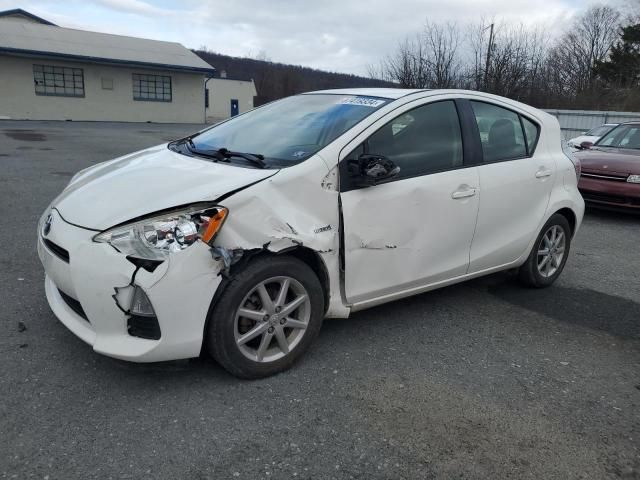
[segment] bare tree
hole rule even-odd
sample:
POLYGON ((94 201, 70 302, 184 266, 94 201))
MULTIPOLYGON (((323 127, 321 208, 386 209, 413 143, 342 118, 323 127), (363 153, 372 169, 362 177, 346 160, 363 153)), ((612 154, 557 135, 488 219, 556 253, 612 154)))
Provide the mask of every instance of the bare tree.
POLYGON ((378 65, 369 66, 369 74, 374 78, 396 83, 403 88, 427 88, 426 67, 424 56, 423 45, 419 36, 408 37, 398 44, 396 51, 383 59, 378 65))
POLYGON ((490 39, 493 44, 493 39, 490 31, 493 27, 493 20, 489 21, 483 18, 479 23, 468 25, 466 29, 467 33, 466 41, 469 45, 471 56, 470 60, 467 64, 466 71, 467 82, 465 86, 475 90, 487 90, 488 77, 489 67, 487 59, 487 53, 489 50, 490 39))
POLYGON ((260 50, 257 54, 248 53, 246 57, 247 58, 255 61, 254 78, 253 78, 256 89, 258 93, 257 102, 258 105, 273 100, 273 95, 266 95, 266 92, 273 92, 277 85, 276 72, 273 63, 267 54, 265 50, 260 50))
MULTIPOLYGON (((586 10, 573 21, 566 33, 556 40, 549 39, 543 25, 532 27, 484 19, 477 23, 464 26, 465 36, 460 33, 464 30, 454 23, 425 23, 422 33, 404 38, 395 52, 368 70, 371 77, 393 82, 402 87, 417 88, 467 88, 486 91, 540 106, 562 106, 575 105, 578 100, 584 101, 585 107, 597 106, 603 97, 593 68, 607 58, 618 36, 622 16, 617 9, 604 5, 596 5, 586 10)), ((640 4, 640 0, 627 0, 631 6, 640 4)), ((628 8, 626 18, 631 18, 628 12, 633 12, 634 8, 628 8)))
POLYGON ((618 30, 620 19, 620 13, 609 5, 593 6, 583 13, 569 31, 563 36, 551 50, 548 61, 548 68, 553 72, 552 77, 554 83, 551 87, 556 94, 563 95, 578 95, 589 90, 595 77, 593 69, 597 63, 605 60, 614 42, 618 36, 618 30))
POLYGON ((525 101, 529 101, 534 98, 538 87, 542 80, 544 62, 547 46, 541 29, 528 27, 520 24, 510 26, 492 20, 483 20, 467 27, 467 41, 469 45, 470 58, 465 68, 466 87, 485 91, 525 101))
POLYGON ((544 55, 544 45, 540 31, 525 28, 522 24, 496 32, 489 64, 487 90, 497 94, 517 99, 524 99, 530 97, 532 85, 536 82, 544 55))
POLYGON ((622 13, 624 17, 625 24, 635 24, 640 23, 640 0, 626 0, 622 7, 622 13))
POLYGON ((438 24, 427 22, 422 33, 411 37, 406 37, 398 46, 395 52, 385 58, 377 65, 369 66, 369 72, 370 76, 397 83, 402 87, 409 88, 451 88, 459 86, 460 80, 461 64, 458 56, 459 30, 455 23, 438 24))
POLYGON ((427 67, 427 81, 430 88, 453 88, 460 86, 461 64, 458 54, 458 48, 460 40, 459 30, 456 24, 449 22, 445 24, 439 24, 427 22, 424 29, 423 36, 423 42, 425 46, 426 61, 427 67))

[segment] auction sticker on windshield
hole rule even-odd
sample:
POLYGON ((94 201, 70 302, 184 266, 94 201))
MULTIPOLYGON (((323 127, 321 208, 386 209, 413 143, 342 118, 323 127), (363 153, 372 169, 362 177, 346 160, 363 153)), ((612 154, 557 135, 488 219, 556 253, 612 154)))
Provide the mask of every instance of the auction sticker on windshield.
POLYGON ((386 102, 383 100, 367 97, 346 97, 341 99, 338 103, 370 107, 372 108, 376 108, 380 106, 386 102))

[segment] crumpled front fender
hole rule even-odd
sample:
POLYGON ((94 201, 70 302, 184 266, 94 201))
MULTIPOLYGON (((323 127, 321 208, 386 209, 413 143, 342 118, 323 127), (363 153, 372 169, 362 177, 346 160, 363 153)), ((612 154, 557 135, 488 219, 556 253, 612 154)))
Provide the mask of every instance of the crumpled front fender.
POLYGON ((320 157, 317 156, 299 165, 283 169, 276 175, 233 195, 220 203, 229 209, 229 215, 214 243, 214 250, 223 255, 229 254, 229 258, 247 251, 261 250, 279 254, 298 248, 308 248, 317 253, 325 266, 329 281, 329 303, 326 316, 337 317, 347 317, 349 312, 341 300, 339 270, 339 218, 338 193, 335 180, 335 171, 330 171, 320 157))

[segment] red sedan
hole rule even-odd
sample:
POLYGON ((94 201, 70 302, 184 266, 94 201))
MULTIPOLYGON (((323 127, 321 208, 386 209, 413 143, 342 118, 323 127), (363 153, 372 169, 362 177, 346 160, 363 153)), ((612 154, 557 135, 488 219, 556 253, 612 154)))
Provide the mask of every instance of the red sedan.
POLYGON ((640 122, 622 124, 612 130, 591 147, 585 146, 584 150, 575 154, 581 162, 582 169, 578 187, 585 201, 595 206, 599 206, 620 209, 634 209, 640 211, 640 122))

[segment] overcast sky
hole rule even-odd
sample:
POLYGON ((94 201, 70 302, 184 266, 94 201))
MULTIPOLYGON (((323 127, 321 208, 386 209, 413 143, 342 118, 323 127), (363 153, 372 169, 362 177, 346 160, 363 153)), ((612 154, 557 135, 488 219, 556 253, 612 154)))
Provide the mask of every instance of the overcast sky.
MULTIPOLYGON (((212 51, 238 56, 255 56, 263 52, 273 61, 304 65, 328 70, 359 74, 367 74, 367 66, 389 53, 406 34, 419 31, 425 20, 440 21, 454 20, 462 24, 484 17, 529 24, 542 23, 549 36, 557 35, 570 26, 571 17, 588 6, 588 0, 210 0, 90 0, 86 1, 74 0, 0 0, 0 10, 19 7, 62 26, 104 32, 179 42, 190 48, 208 47, 212 51)), ((630 0, 607 0, 612 5, 630 0)))

